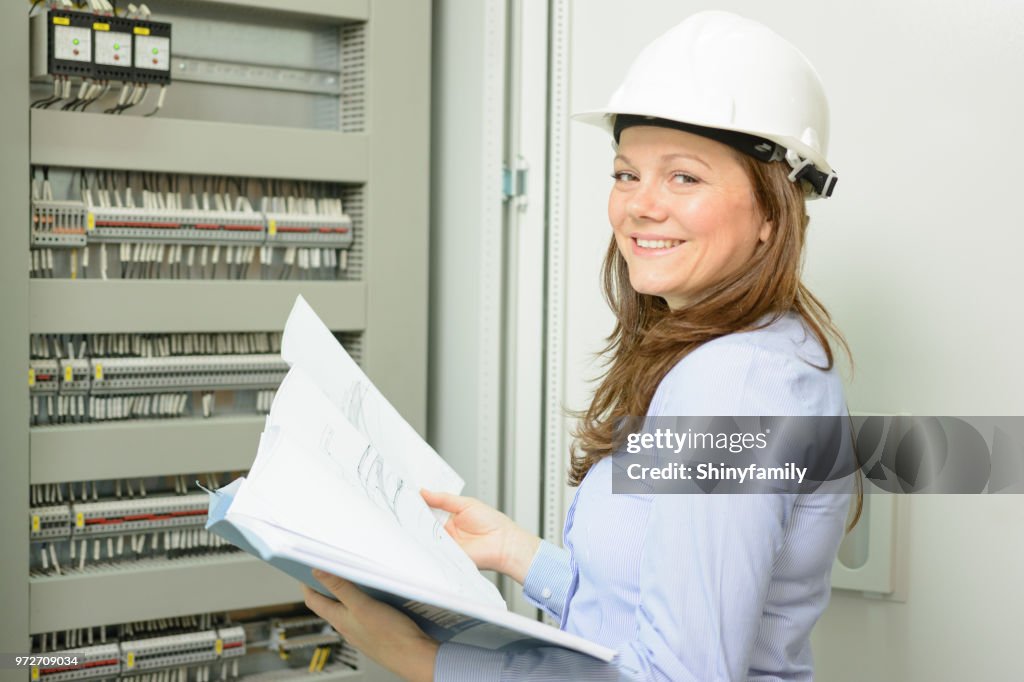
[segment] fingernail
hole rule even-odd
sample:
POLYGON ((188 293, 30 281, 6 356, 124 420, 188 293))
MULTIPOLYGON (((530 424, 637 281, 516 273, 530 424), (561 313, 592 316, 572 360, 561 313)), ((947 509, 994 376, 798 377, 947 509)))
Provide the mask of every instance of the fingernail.
POLYGON ((325 576, 326 574, 325 572, 319 569, 313 568, 312 573, 314 577, 319 578, 325 576))

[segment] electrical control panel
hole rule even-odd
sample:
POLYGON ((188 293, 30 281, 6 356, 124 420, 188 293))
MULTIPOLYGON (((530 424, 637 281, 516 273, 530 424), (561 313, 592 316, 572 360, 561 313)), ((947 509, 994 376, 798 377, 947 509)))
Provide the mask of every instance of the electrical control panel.
POLYGON ((3 642, 9 652, 31 644, 34 653, 83 653, 76 667, 38 668, 30 680, 119 679, 134 682, 275 681, 303 678, 368 681, 357 655, 328 625, 304 609, 295 582, 204 530, 208 497, 194 483, 214 489, 245 473, 282 374, 279 331, 297 294, 305 296, 355 359, 389 393, 414 425, 425 421, 427 180, 422 173, 396 184, 385 179, 429 165, 428 131, 407 122, 429 114, 429 7, 367 3, 136 0, 41 0, 0 9, 0 31, 6 44, 29 44, 5 65, 26 76, 30 112, 1 131, 6 163, 20 168, 0 191, 12 211, 11 248, 0 250, 5 272, 24 273, 0 336, 6 347, 13 409, 5 411, 1 532, 9 551, 0 568, 22 584, 3 605, 13 624, 3 642), (369 46, 400 58, 379 60, 369 46), (412 360, 396 364, 386 359, 403 353, 412 360))

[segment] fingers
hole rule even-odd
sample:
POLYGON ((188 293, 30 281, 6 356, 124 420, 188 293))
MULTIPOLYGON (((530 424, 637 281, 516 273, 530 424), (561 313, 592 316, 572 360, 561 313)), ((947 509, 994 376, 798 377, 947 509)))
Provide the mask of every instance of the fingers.
POLYGON ((473 498, 465 497, 442 492, 434 492, 424 488, 419 491, 423 498, 429 506, 453 513, 459 513, 474 502, 473 498))
POLYGON ((333 623, 345 608, 343 604, 340 604, 329 599, 323 595, 303 584, 302 588, 304 595, 304 599, 306 606, 320 617, 333 623))
POLYGON ((357 609, 371 599, 352 583, 337 576, 313 568, 313 577, 332 593, 345 608, 357 609))

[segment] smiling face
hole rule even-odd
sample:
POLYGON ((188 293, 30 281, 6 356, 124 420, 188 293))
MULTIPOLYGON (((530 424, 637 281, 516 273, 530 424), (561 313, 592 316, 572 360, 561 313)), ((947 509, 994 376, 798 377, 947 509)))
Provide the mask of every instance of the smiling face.
POLYGON ((614 182, 609 199, 609 217, 619 251, 627 263, 631 285, 637 292, 663 298, 673 310, 683 307, 704 289, 745 267, 759 243, 769 240, 773 226, 760 218, 750 181, 732 148, 715 141, 680 130, 649 126, 633 126, 622 131, 614 164, 614 182))

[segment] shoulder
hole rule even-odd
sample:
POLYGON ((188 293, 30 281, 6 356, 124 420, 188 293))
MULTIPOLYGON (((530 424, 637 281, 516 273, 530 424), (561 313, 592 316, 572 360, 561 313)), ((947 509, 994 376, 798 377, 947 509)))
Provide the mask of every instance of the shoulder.
POLYGON ((676 364, 661 381, 648 412, 653 415, 782 415, 845 414, 845 402, 841 380, 836 369, 821 370, 828 360, 821 344, 796 313, 787 313, 761 329, 730 334, 705 343, 676 364))

